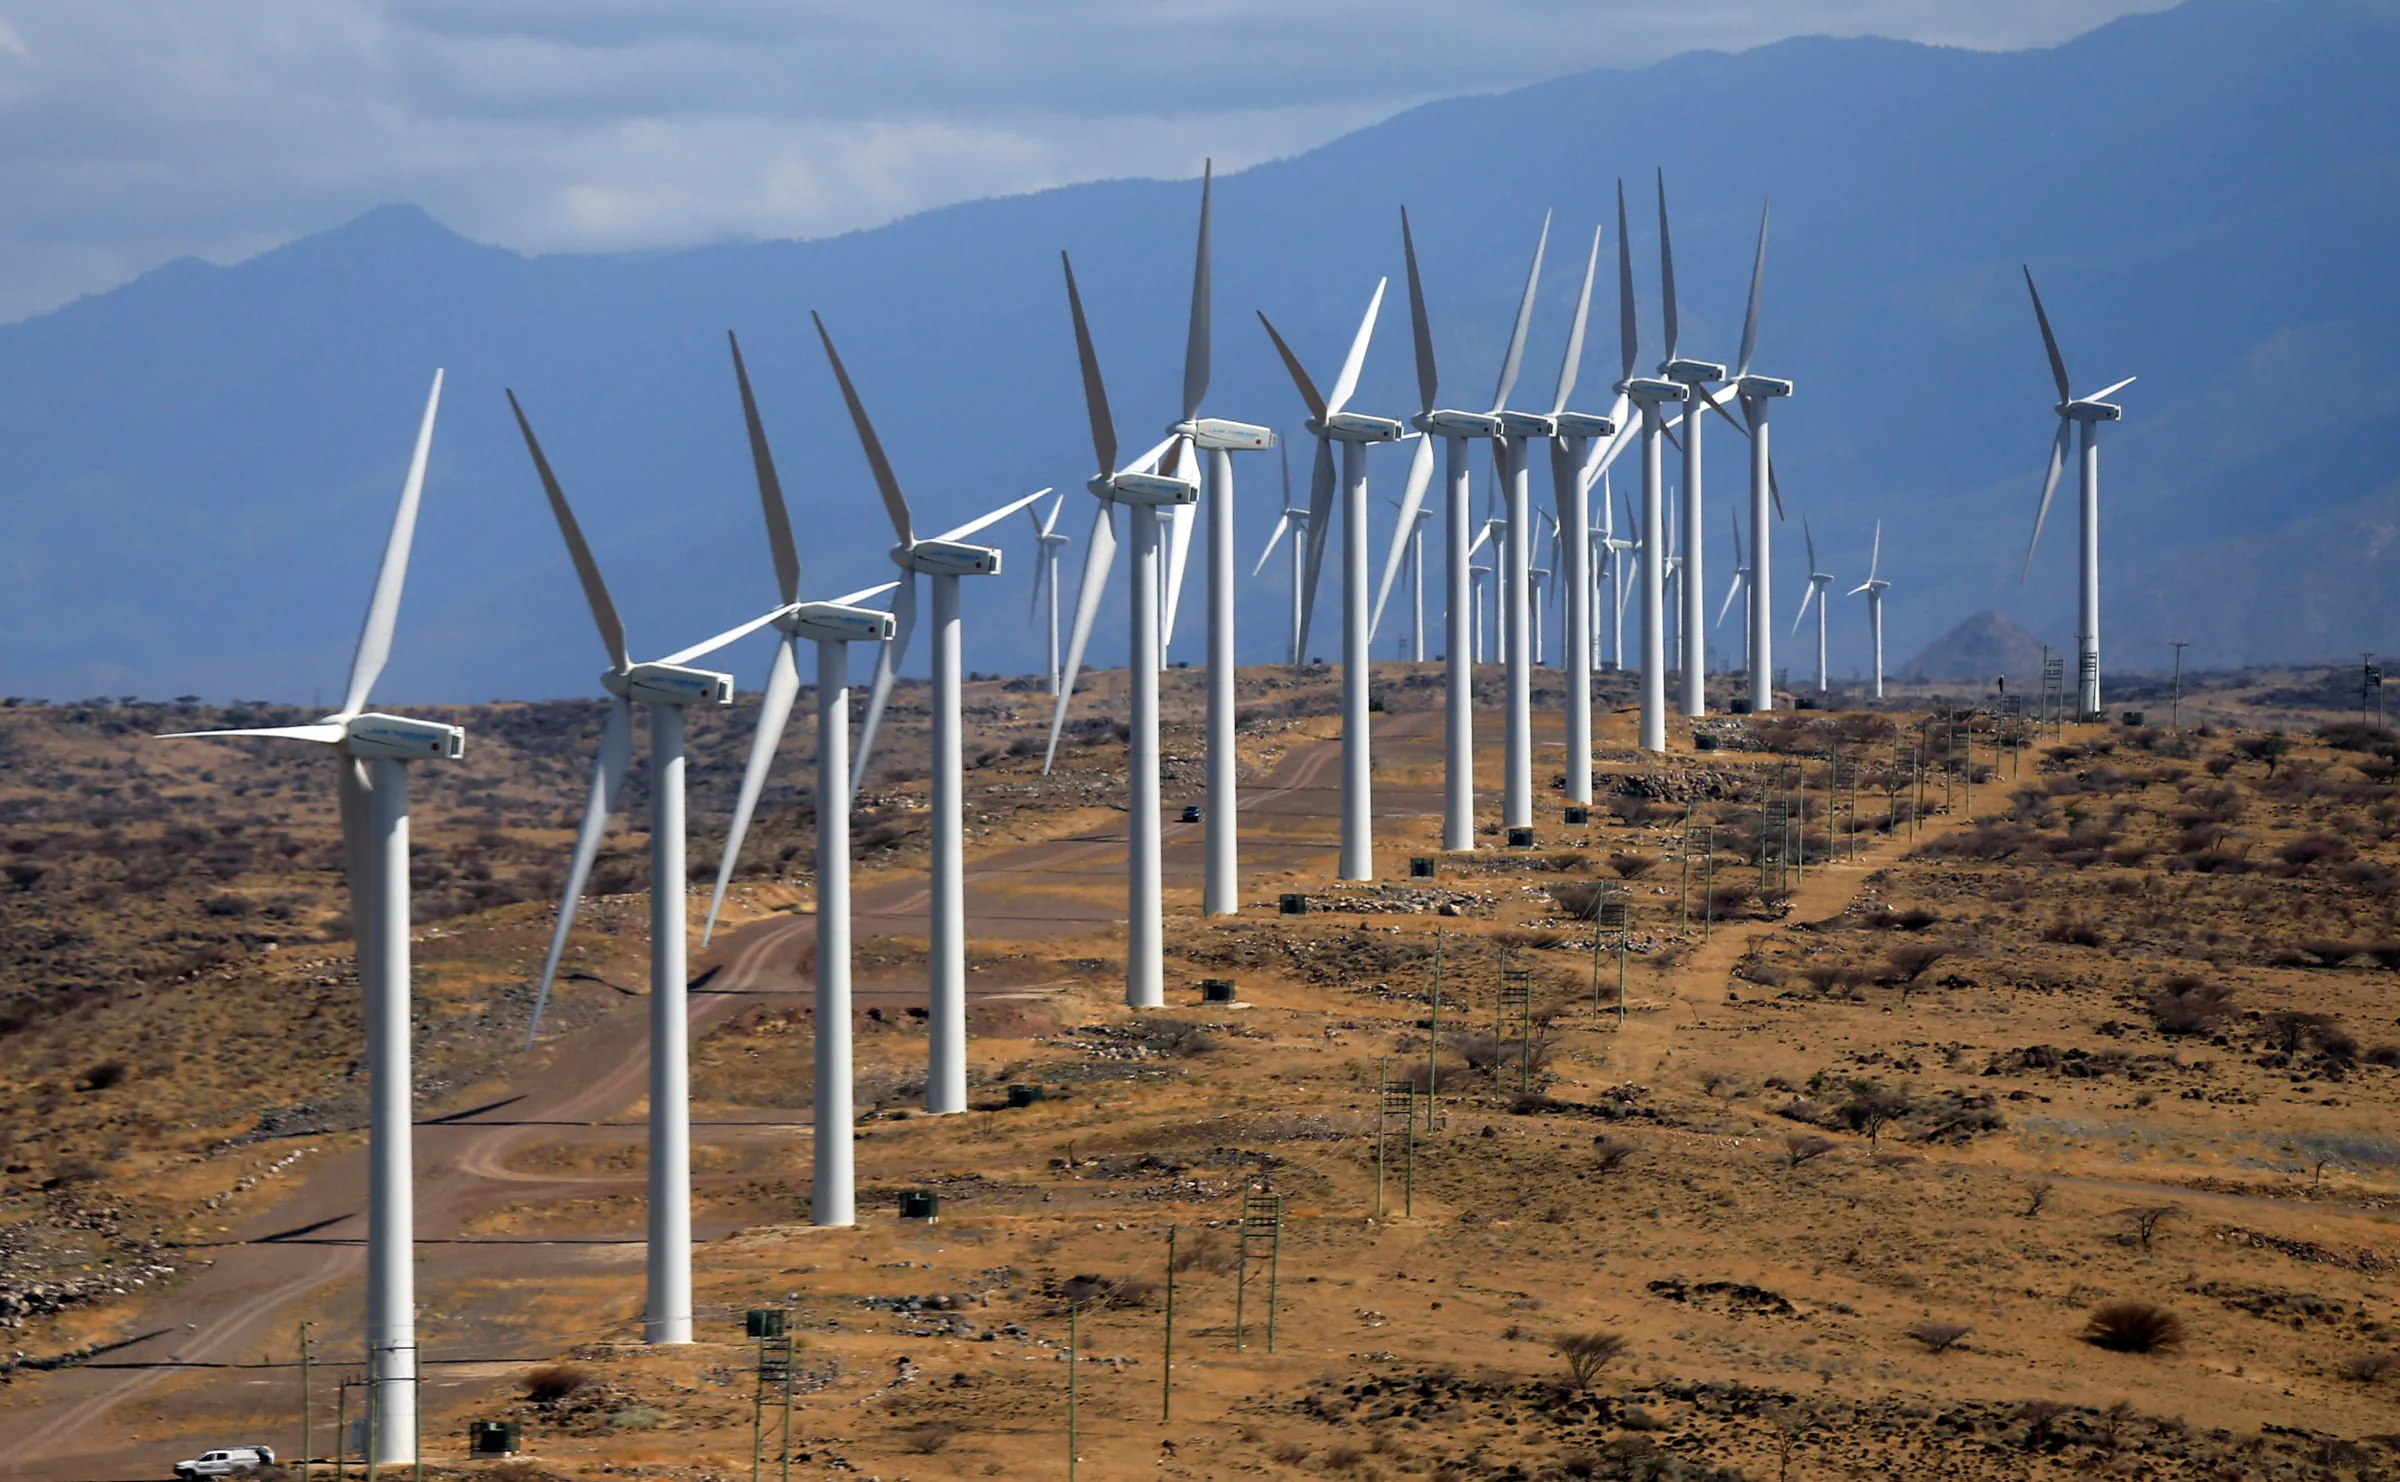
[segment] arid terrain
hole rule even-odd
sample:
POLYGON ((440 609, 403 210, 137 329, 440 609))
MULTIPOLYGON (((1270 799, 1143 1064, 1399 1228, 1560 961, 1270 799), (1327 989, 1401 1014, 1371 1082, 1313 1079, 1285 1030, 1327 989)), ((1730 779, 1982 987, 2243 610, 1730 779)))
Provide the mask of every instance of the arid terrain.
MULTIPOLYGON (((792 1331, 790 1475, 929 1479, 1064 1474, 1071 1404, 1084 1477, 2380 1477, 2400 1469, 2400 741, 2344 710, 2339 671, 2186 677, 2179 719, 2143 684, 2104 723, 2037 732, 1944 695, 1676 724, 1666 759, 1634 752, 1631 712, 1604 713, 1590 821, 1563 821, 1556 703, 1539 715, 1534 847, 1501 847, 1496 712, 1477 717, 1487 850, 1438 856, 1439 669, 1379 667, 1377 885, 1336 886, 1332 674, 1244 674, 1243 914, 1198 916, 1198 670, 1170 675, 1167 1009, 1122 1006, 1121 674, 1093 675, 1052 777, 1039 772, 1049 705, 1036 680, 968 686, 974 1113, 911 1115, 923 1058, 922 689, 901 691, 858 821, 859 1227, 807 1227, 811 1040, 808 728, 796 727, 717 939, 693 958, 698 1344, 646 1350, 640 1339, 645 908, 639 767, 538 1048, 518 1052, 599 708, 565 703, 464 708, 468 761, 418 772, 418 1151, 427 1472, 505 1477, 747 1478, 762 1415, 766 1476, 783 1476, 783 1386, 763 1406, 745 1310, 782 1309, 792 1331), (519 1421, 522 1457, 469 1463, 463 1435, 470 1419, 519 1421), (938 1193, 938 1223, 901 1222, 903 1191, 938 1193)), ((314 1447, 330 1457, 340 1380, 357 1374, 363 1111, 356 995, 323 768, 255 743, 149 742, 150 732, 240 722, 222 709, 97 705, 0 708, 2 1182, 0 1455, 27 1478, 152 1478, 207 1444, 301 1445, 300 1323, 311 1322, 314 1447)), ((693 871, 709 880, 753 701, 693 724, 693 871)))

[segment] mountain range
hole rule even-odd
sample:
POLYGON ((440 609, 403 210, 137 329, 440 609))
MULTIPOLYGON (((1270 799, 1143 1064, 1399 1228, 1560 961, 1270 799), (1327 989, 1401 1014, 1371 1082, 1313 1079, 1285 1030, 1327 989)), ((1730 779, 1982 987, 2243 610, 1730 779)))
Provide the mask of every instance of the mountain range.
MULTIPOLYGON (((1547 400, 1586 246, 1627 181, 1646 363, 1659 355, 1654 167, 1672 193, 1685 353, 1732 356, 1761 202, 1774 206, 1758 369, 1799 383, 1774 425, 1788 523, 1776 532, 1777 606, 1798 606, 1803 515, 1843 590, 1860 578, 1873 522, 1883 521, 1889 652, 1908 652, 1985 607, 2043 634, 2072 633, 2073 473, 2020 587, 2054 394, 2018 267, 2037 273, 2080 392, 2138 373, 2103 441, 2104 657, 2111 668, 2158 668, 2179 636, 2197 667, 2400 647, 2393 531, 2400 528, 2400 302, 2391 274, 2400 224, 2400 8, 2388 0, 2194 0, 2041 50, 1991 54, 1870 39, 1801 39, 1425 105, 1301 155, 1218 178, 1214 414, 1298 428, 1304 412, 1250 311, 1264 309, 1324 379, 1380 277, 1393 280, 1355 407, 1402 416, 1414 410, 1397 208, 1411 208, 1450 404, 1482 404, 1543 212, 1557 210, 1520 403, 1547 400)), ((1065 490, 1070 592, 1092 514, 1089 446, 1057 254, 1072 251, 1125 445, 1147 446, 1178 400, 1197 182, 1117 180, 952 206, 835 239, 538 258, 464 240, 411 206, 392 206, 229 267, 186 260, 0 331, 0 693, 306 698, 338 689, 432 369, 450 380, 386 702, 591 694, 602 653, 500 392, 522 397, 598 550, 640 654, 663 652, 766 607, 774 591, 723 334, 741 332, 817 595, 889 577, 887 527, 806 315, 822 311, 928 528, 1044 485, 1065 490)), ((1008 526, 1008 572, 967 592, 967 664, 990 672, 1037 668, 1027 527, 1008 526)), ((1283 651, 1282 561, 1244 589, 1239 651, 1256 663, 1283 651)), ((1616 369, 1614 282, 1605 259, 1578 401, 1603 410, 1616 369)), ((1280 507, 1273 454, 1236 459, 1245 568, 1280 507)), ((1722 519, 1742 476, 1726 429, 1712 438, 1709 584, 1731 579, 1722 519)), ((1862 604, 1836 597, 1837 670, 1864 657, 1862 604)), ((1379 520, 1407 457, 1387 449, 1371 461, 1379 520)), ((1123 662, 1113 598, 1092 662, 1123 662)), ((1201 656, 1196 579, 1176 657, 1201 656)), ((755 687, 764 652, 740 649, 730 665, 755 687)))

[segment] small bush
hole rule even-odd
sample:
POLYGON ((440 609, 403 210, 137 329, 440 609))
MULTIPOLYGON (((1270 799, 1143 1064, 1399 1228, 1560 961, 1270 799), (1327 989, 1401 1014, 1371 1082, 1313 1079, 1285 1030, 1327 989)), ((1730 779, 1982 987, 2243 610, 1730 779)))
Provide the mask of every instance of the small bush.
POLYGON ((1611 869, 1622 878, 1628 880, 1637 879, 1653 870, 1659 862, 1657 857, 1634 851, 1624 851, 1611 854, 1608 862, 1611 869))
POLYGON ((646 1430, 656 1428, 668 1419, 666 1412, 653 1406, 636 1404, 610 1414, 606 1421, 613 1429, 646 1430))
POLYGON ((2090 1312, 2082 1336, 2086 1342, 2110 1351, 2142 1354, 2178 1347, 2184 1337, 2183 1324, 2175 1312, 2147 1301, 2120 1299, 2101 1304, 2090 1312))
POLYGON ((1306 1445, 1286 1441, 1274 1444, 1269 1450, 1269 1458, 1281 1465, 1294 1468, 1301 1465, 1309 1458, 1310 1450, 1306 1445))
POLYGON ((2210 1033, 2234 1012, 2234 994, 2228 985, 2205 982, 2195 977, 2178 976, 2169 978, 2149 997, 2148 1004, 2160 1033, 2172 1036, 2200 1035, 2210 1033))
POLYGON ((2331 939, 2309 939, 2294 944, 2297 951, 2305 956, 2313 965, 2328 969, 2337 968, 2344 962, 2366 951, 2364 944, 2331 939))
POLYGON ((941 1420, 929 1420, 909 1427, 901 1433, 901 1442, 905 1449, 915 1454, 928 1455, 938 1453, 965 1430, 964 1426, 956 1422, 941 1420))
POLYGON ((1928 971, 1950 955, 1949 947, 1933 944, 1911 944, 1894 948, 1887 956, 1887 963, 1899 983, 1914 984, 1928 971))
POLYGON ((2400 1357, 2388 1352, 2372 1351, 2353 1355, 2345 1360, 2337 1367, 2341 1377, 2356 1383, 2372 1384, 2400 1364, 2400 1357))
POLYGON ((1833 1150, 1836 1145, 1833 1141, 1822 1136, 1798 1133, 1790 1133, 1785 1136, 1784 1143, 1787 1166, 1796 1168, 1802 1164, 1833 1150))
POLYGON ((1947 1322, 1928 1321, 1919 1323, 1906 1330, 1906 1335, 1924 1345, 1930 1353, 1941 1354, 1956 1345, 1972 1331, 1971 1325, 1947 1322))
POLYGON ((1623 1334, 1612 1331, 1562 1334, 1556 1341, 1557 1350, 1567 1363, 1572 1381, 1578 1389, 1590 1391, 1604 1367, 1625 1350, 1628 1341, 1623 1334))
POLYGON ((85 1091, 103 1091, 114 1087, 123 1082, 128 1073, 128 1068, 122 1061, 108 1060, 89 1066, 81 1075, 78 1083, 85 1091))
POLYGON ((1617 1139, 1605 1134, 1595 1137, 1593 1147, 1595 1160, 1600 1170, 1606 1172, 1617 1170, 1636 1150, 1635 1144, 1617 1139))
POLYGON ((1605 893, 1601 886, 1583 882, 1567 882, 1544 887, 1548 894, 1560 911, 1571 919, 1582 921, 1591 921, 1597 918, 1605 893))
POLYGON ((539 1366, 528 1372, 524 1380, 527 1396, 538 1403, 554 1404, 569 1397, 593 1382, 593 1377, 588 1371, 573 1365, 560 1363, 539 1366))

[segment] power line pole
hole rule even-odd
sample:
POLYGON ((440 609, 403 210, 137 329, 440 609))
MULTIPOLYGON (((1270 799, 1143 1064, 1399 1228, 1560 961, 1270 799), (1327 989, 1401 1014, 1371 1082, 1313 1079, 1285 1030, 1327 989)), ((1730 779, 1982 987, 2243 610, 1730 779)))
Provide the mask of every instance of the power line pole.
POLYGON ((2189 640, 2171 640, 2170 645, 2175 651, 2173 699, 2171 703, 2171 730, 2180 733, 2179 711, 2180 707, 2180 668, 2184 649, 2189 646, 2189 640))

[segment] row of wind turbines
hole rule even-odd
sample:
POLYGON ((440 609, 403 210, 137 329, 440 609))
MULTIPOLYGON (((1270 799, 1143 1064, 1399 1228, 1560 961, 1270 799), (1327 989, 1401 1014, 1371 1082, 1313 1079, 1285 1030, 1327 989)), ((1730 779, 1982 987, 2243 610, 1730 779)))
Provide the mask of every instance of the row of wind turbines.
MULTIPOLYGON (((1127 1003, 1145 1008, 1164 1001, 1157 685, 1204 490, 1208 494, 1206 791, 1203 914, 1239 910, 1233 690, 1233 453, 1277 446, 1270 428, 1201 415, 1211 376, 1210 176, 1204 176, 1180 415, 1158 443, 1125 463, 1071 262, 1061 260, 1097 470, 1084 486, 1098 501, 1064 653, 1059 646, 1060 507, 1032 508, 1049 490, 1017 497, 936 536, 917 535, 912 508, 824 323, 815 323, 894 534, 895 578, 818 600, 802 597, 803 565, 762 417, 737 340, 728 338, 776 584, 774 603, 744 623, 652 661, 636 662, 612 598, 555 470, 512 391, 510 405, 606 652, 607 714, 528 1033, 531 1048, 630 762, 636 706, 646 713, 652 771, 649 1212, 645 1338, 660 1344, 692 1340, 686 972, 684 710, 732 703, 733 677, 694 663, 761 628, 776 631, 774 654, 704 932, 712 933, 801 684, 800 646, 813 644, 817 683, 814 1222, 854 1224, 848 831, 851 798, 925 602, 933 669, 927 1111, 952 1114, 967 1107, 961 746, 962 578, 998 575, 1002 551, 973 538, 1019 511, 1034 525, 1036 617, 1047 599, 1055 706, 1045 770, 1051 765, 1119 544, 1119 507, 1131 525, 1127 1003), (850 754, 850 647, 878 649, 855 760, 850 754)), ((1623 624, 1604 665, 1595 614, 1623 608, 1629 568, 1639 589, 1640 745, 1664 749, 1668 675, 1664 602, 1672 569, 1680 597, 1681 710, 1704 713, 1703 414, 1713 410, 1748 441, 1750 551, 1725 602, 1745 596, 1750 708, 1772 709, 1771 530, 1782 504, 1769 446, 1769 411, 1793 383, 1753 373, 1767 230, 1763 211, 1739 356, 1732 366, 1681 356, 1663 174, 1658 204, 1665 359, 1642 375, 1624 191, 1617 198, 1620 375, 1605 414, 1571 409, 1603 241, 1594 231, 1564 359, 1546 410, 1511 407, 1549 234, 1545 219, 1489 406, 1446 396, 1408 218, 1401 218, 1420 409, 1405 421, 1351 409, 1388 280, 1379 281, 1336 373, 1323 391, 1264 313, 1259 316, 1305 407, 1314 450, 1306 505, 1286 501, 1276 540, 1292 535, 1295 665, 1306 652, 1328 540, 1341 532, 1341 878, 1373 878, 1368 663, 1373 635, 1404 567, 1410 572, 1413 654, 1423 657, 1423 539, 1437 438, 1443 443, 1446 654, 1444 848, 1475 848, 1471 684, 1478 647, 1473 554, 1492 546, 1497 629, 1507 670, 1501 809, 1507 826, 1532 826, 1530 677, 1536 565, 1531 445, 1547 443, 1555 509, 1545 513, 1565 611, 1568 800, 1592 799, 1590 674, 1622 662, 1623 624), (1415 441, 1380 577, 1369 561, 1367 449, 1415 441), (1477 527, 1471 510, 1471 443, 1488 441, 1505 512, 1477 527), (1609 468, 1637 449, 1641 503, 1617 537, 1609 468), (1663 446, 1679 447, 1681 552, 1643 535, 1668 529, 1663 446), (1602 489, 1600 528, 1589 519, 1593 487, 1602 489)), ((332 753, 364 1002, 370 1099, 366 1342, 378 1464, 416 1456, 407 767, 464 756, 463 728, 366 708, 389 655, 442 391, 436 371, 338 711, 310 724, 187 734, 304 741, 332 753)), ((2097 710, 2097 423, 2122 416, 2107 395, 2076 399, 2036 293, 2062 419, 2034 528, 2037 541, 2073 430, 2081 428, 2082 572, 2079 634, 2085 711, 2097 710)), ((1812 568, 1800 615, 1817 606, 1819 687, 1824 683, 1826 575, 1803 523, 1812 568)), ((1880 667, 1879 525, 1866 594, 1880 667)))

